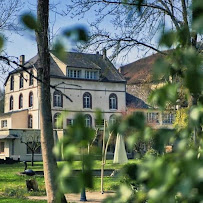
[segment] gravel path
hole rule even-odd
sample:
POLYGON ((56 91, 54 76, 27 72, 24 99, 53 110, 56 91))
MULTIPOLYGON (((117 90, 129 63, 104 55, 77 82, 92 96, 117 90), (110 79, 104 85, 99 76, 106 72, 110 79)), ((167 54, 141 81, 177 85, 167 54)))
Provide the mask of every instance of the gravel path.
MULTIPOLYGON (((99 192, 86 192, 86 196, 87 200, 86 202, 98 203, 103 201, 106 197, 111 196, 115 194, 115 193, 110 191, 108 192, 104 192, 106 193, 102 194, 99 192)), ((67 194, 66 197, 67 201, 70 202, 81 202, 80 199, 80 194, 67 194)), ((48 198, 45 196, 29 196, 28 199, 37 200, 45 200, 48 198)))

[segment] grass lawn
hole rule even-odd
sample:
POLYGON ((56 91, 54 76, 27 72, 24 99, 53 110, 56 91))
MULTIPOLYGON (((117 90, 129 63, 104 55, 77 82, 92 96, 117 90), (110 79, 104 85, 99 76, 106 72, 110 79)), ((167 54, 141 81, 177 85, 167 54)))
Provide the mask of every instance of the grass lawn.
MULTIPOLYGON (((27 192, 25 181, 27 178, 26 176, 18 175, 19 172, 23 172, 24 170, 24 164, 22 163, 19 163, 10 165, 4 164, 0 165, 0 191, 1 195, 0 202, 16 202, 14 203, 23 202, 36 202, 34 203, 41 202, 47 202, 45 201, 33 201, 29 200, 29 201, 24 198, 27 196, 33 196, 35 195, 40 196, 45 195, 45 190, 44 177, 40 176, 36 176, 39 188, 39 192, 27 192)), ((104 190, 114 190, 115 186, 119 185, 120 182, 118 178, 112 177, 104 177, 104 190)), ((113 160, 107 160, 105 167, 105 169, 119 169, 123 166, 118 164, 113 164, 113 160)), ((28 163, 28 169, 30 168, 35 171, 38 171, 43 170, 43 163, 41 162, 35 162, 33 167, 32 165, 31 167, 31 163, 28 163)), ((100 178, 98 177, 94 177, 94 187, 93 191, 100 191, 100 178)), ((75 161, 73 165, 74 169, 81 169, 81 161, 75 161)), ((96 160, 94 165, 94 169, 100 169, 101 167, 101 161, 96 160)), ((129 163, 137 162, 137 160, 129 160, 129 163)), ((58 162, 59 167, 62 166, 63 162, 58 162)))
POLYGON ((33 200, 24 199, 20 198, 22 199, 16 198, 11 198, 5 197, 1 197, 0 200, 1 203, 12 203, 10 202, 19 203, 45 203, 48 201, 42 200, 39 201, 33 200))

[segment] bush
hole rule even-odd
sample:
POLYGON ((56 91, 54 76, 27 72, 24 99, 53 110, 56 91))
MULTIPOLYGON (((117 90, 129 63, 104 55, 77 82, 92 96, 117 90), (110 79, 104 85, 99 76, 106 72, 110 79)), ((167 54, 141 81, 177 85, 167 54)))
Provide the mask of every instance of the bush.
POLYGON ((146 152, 146 155, 158 156, 159 154, 157 150, 156 152, 156 150, 152 148, 150 149, 146 152))

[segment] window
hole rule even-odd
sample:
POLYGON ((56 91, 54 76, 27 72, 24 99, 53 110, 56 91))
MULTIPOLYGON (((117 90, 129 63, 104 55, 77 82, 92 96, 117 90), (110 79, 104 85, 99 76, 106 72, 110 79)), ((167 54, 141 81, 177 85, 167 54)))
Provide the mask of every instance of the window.
POLYGON ((11 96, 10 99, 10 106, 9 104, 10 110, 13 110, 13 106, 14 102, 13 100, 13 96, 11 96))
POLYGON ((2 128, 6 128, 7 126, 7 120, 2 120, 1 122, 1 126, 2 128))
POLYGON ((68 69, 68 77, 71 78, 81 78, 81 70, 74 70, 68 69))
POLYGON ((117 109, 117 98, 116 94, 110 94, 109 99, 109 109, 117 109))
POLYGON ((28 128, 33 128, 33 119, 32 115, 28 115, 28 128))
POLYGON ((33 72, 31 69, 29 77, 29 86, 33 85, 33 79, 34 81, 33 72))
POLYGON ((85 94, 84 92, 83 99, 83 108, 92 108, 92 98, 90 93, 86 92, 85 94))
POLYGON ((103 128, 104 124, 104 119, 95 119, 95 126, 97 127, 101 127, 102 126, 103 128))
POLYGON ((23 79, 23 74, 21 72, 20 77, 19 88, 23 88, 24 78, 23 79))
POLYGON ((147 114, 147 122, 150 123, 159 123, 159 113, 154 112, 150 112, 148 113, 147 114))
POLYGON ((174 114, 170 113, 163 113, 162 116, 162 120, 163 124, 173 124, 174 120, 174 114))
POLYGON ((67 126, 69 126, 73 125, 74 120, 72 119, 67 119, 67 126))
POLYGON ((37 154, 41 154, 41 147, 40 143, 39 145, 36 149, 36 145, 39 143, 33 142, 28 142, 27 145, 28 143, 27 150, 27 154, 32 154, 32 152, 30 148, 35 149, 35 152, 33 153, 37 154), (31 148, 28 147, 29 145, 30 147, 31 148))
POLYGON ((14 76, 12 75, 10 79, 10 90, 14 90, 14 76))
POLYGON ((0 154, 4 154, 4 142, 0 142, 0 154))
POLYGON ((60 91, 55 91, 53 95, 53 106, 56 107, 63 107, 63 96, 60 91))
POLYGON ((54 129, 62 129, 63 128, 63 124, 61 120, 59 119, 61 115, 60 113, 56 113, 54 116, 54 120, 53 118, 54 122, 54 129))
POLYGON ((85 126, 88 127, 92 127, 92 117, 88 114, 86 115, 85 116, 85 126))
POLYGON ((19 96, 19 109, 23 108, 23 95, 21 93, 19 96))
POLYGON ((97 79, 97 71, 88 71, 90 70, 87 71, 86 69, 85 74, 85 78, 88 79, 97 79))
POLYGON ((109 124, 112 125, 116 123, 116 116, 115 115, 111 115, 109 119, 109 124))
POLYGON ((29 107, 33 107, 33 92, 30 92, 29 95, 29 107))

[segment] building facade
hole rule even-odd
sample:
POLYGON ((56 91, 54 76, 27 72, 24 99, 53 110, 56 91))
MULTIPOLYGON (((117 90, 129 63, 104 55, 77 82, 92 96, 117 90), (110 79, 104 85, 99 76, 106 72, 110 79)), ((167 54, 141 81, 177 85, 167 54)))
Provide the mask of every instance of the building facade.
MULTIPOLYGON (((66 128, 67 125, 73 124, 75 115, 79 112, 85 114, 85 122, 87 126, 95 128, 98 124, 96 118, 96 113, 98 109, 102 112, 103 119, 111 122, 115 117, 126 111, 126 82, 122 75, 120 74, 106 56, 104 51, 103 55, 98 54, 88 54, 71 52, 67 53, 65 57, 61 58, 56 56, 56 55, 53 51, 50 55, 51 70, 50 68, 51 84, 54 88, 50 88, 51 98, 51 107, 53 124, 53 128, 59 132, 66 128), (58 124, 58 119, 63 113, 63 124, 58 124)), ((30 155, 25 153, 25 150, 17 153, 16 148, 21 148, 22 143, 19 142, 23 134, 17 132, 30 132, 33 130, 40 130, 40 122, 39 95, 38 97, 39 88, 37 78, 37 71, 39 67, 38 62, 39 58, 38 55, 24 63, 24 56, 21 56, 21 64, 26 68, 26 72, 19 68, 14 71, 10 72, 5 82, 5 99, 4 114, 0 115, 0 157, 11 157, 17 156, 24 160, 30 160, 30 155)), ((38 156, 39 161, 42 156, 38 156)))

